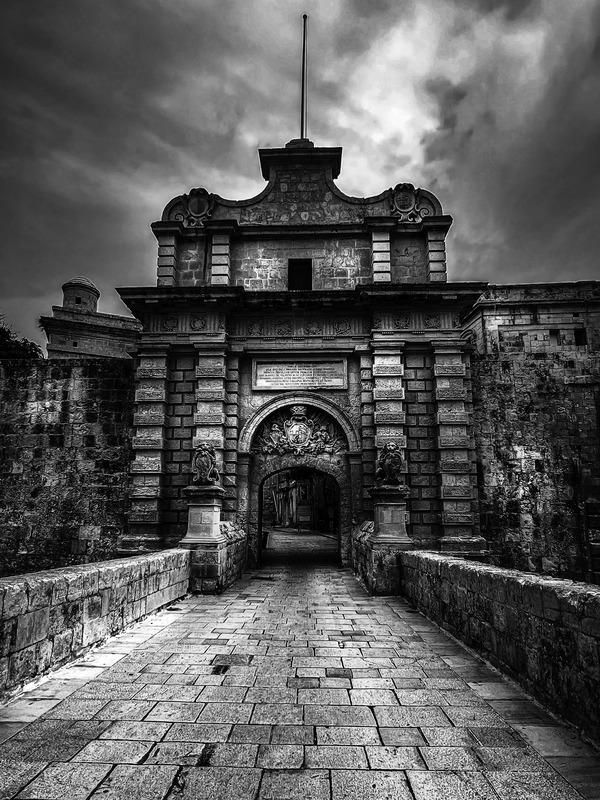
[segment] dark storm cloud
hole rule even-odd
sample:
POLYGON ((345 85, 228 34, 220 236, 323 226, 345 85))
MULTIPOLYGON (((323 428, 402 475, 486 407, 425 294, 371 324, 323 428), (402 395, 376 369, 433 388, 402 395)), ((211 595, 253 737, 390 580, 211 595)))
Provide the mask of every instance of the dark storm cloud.
MULTIPOLYGON (((483 270, 488 280, 513 281, 567 280, 600 277, 595 250, 595 221, 600 213, 599 177, 600 173, 600 111, 594 98, 600 96, 600 75, 598 55, 598 8, 585 24, 562 30, 556 16, 543 21, 551 24, 536 73, 530 77, 533 90, 526 79, 513 90, 506 86, 499 90, 497 69, 503 68, 502 63, 488 63, 488 70, 471 76, 471 80, 456 85, 444 80, 431 80, 426 87, 438 104, 440 124, 437 131, 426 136, 426 161, 440 168, 439 189, 458 201, 452 211, 459 220, 453 233, 458 274, 462 277, 474 277, 483 270), (460 211, 465 219, 460 223, 460 211)), ((509 20, 518 26, 518 15, 512 13, 509 20)), ((533 11, 530 7, 527 23, 531 24, 533 11)))
POLYGON ((300 24, 302 11, 309 14, 309 136, 319 144, 345 146, 341 187, 353 194, 375 194, 403 179, 434 190, 455 219, 450 250, 450 277, 496 280, 540 280, 596 276, 595 221, 599 214, 598 7, 596 0, 525 2, 521 0, 405 0, 125 0, 40 0, 0 4, 0 99, 4 116, 0 129, 0 212, 4 225, 0 285, 0 310, 24 335, 35 336, 35 318, 60 300, 60 283, 77 274, 88 275, 103 290, 102 310, 123 313, 112 286, 153 283, 156 252, 149 226, 171 197, 198 185, 232 199, 251 196, 262 189, 255 148, 280 145, 298 135, 300 24))

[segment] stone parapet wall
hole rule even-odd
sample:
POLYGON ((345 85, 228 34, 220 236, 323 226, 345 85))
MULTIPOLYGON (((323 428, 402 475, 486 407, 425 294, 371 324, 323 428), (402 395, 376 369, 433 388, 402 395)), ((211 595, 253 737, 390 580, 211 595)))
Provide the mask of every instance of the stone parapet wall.
POLYGON ((512 678, 547 707, 574 725, 583 733, 600 742, 600 589, 594 585, 553 578, 547 578, 430 553, 413 551, 400 554, 403 593, 427 616, 476 651, 512 678))
POLYGON ((154 554, 14 576, 0 580, 0 693, 6 693, 58 666, 76 658, 90 648, 154 611, 186 594, 188 590, 190 555, 187 550, 168 550, 154 554))

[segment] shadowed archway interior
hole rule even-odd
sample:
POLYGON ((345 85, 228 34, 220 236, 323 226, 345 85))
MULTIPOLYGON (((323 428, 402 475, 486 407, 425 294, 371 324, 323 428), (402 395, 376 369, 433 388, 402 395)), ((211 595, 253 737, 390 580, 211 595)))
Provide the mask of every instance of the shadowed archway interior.
POLYGON ((264 564, 285 563, 291 566, 298 565, 332 563, 339 560, 340 527, 340 490, 337 482, 332 476, 314 469, 298 467, 278 471, 266 477, 259 489, 259 529, 262 553, 260 561, 264 564))

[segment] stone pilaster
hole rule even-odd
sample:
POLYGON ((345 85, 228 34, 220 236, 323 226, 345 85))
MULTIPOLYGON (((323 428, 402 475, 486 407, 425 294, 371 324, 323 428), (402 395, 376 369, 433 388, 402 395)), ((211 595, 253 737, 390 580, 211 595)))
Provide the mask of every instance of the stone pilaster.
POLYGON ((223 516, 225 520, 235 520, 237 508, 237 461, 238 455, 237 451, 239 431, 239 384, 240 380, 239 369, 240 354, 229 352, 226 361, 225 406, 224 405, 225 423, 223 485, 225 492, 223 507, 223 516))
POLYGON ((374 418, 373 383, 373 376, 372 372, 373 360, 370 348, 362 345, 358 350, 360 369, 360 397, 361 419, 362 459, 362 470, 363 480, 356 485, 362 487, 361 507, 368 511, 372 505, 372 500, 368 490, 374 483, 375 460, 376 456, 374 418))
POLYGON ((224 388, 224 384, 226 373, 226 351, 222 342, 195 343, 197 358, 195 371, 196 381, 195 391, 196 407, 194 416, 195 430, 193 442, 194 447, 200 442, 210 443, 215 449, 218 470, 221 477, 224 471, 225 429, 225 406, 226 394, 224 388))
POLYGON ((403 384, 404 369, 403 360, 403 342, 395 339, 377 340, 373 342, 373 392, 374 402, 375 444, 379 455, 387 443, 395 443, 401 450, 405 461, 406 439, 404 427, 406 420, 404 405, 405 390, 403 384))
POLYGON ((442 535, 440 545, 441 551, 450 553, 481 552, 485 547, 485 540, 476 535, 474 524, 473 471, 474 466, 469 414, 467 410, 468 390, 466 379, 467 373, 465 343, 457 340, 433 342, 434 366, 434 380, 436 404, 437 440, 439 455, 441 515, 442 535))
POLYGON ((230 235, 227 233, 213 233, 211 239, 211 285, 228 285, 230 278, 230 235))
POLYGON ((173 286, 175 283, 175 276, 177 256, 176 249, 176 240, 174 235, 170 234, 157 234, 158 244, 157 275, 157 285, 162 286, 173 286))
POLYGON ((122 538, 119 548, 120 555, 133 554, 159 549, 161 545, 160 535, 162 480, 164 465, 168 365, 168 347, 162 344, 157 346, 145 345, 140 351, 136 377, 133 449, 131 505, 128 517, 128 534, 122 538))
POLYGON ((372 231, 372 257, 373 283, 391 282, 391 238, 389 232, 379 231, 372 231))
POLYGON ((429 229, 427 232, 427 254, 429 282, 447 282, 447 277, 446 262, 445 241, 446 231, 429 229))

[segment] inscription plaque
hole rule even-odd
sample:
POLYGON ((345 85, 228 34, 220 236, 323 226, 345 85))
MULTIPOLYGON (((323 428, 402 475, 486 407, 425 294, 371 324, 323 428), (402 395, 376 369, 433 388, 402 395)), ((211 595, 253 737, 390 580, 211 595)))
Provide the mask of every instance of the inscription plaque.
POLYGON ((346 359, 314 359, 306 360, 298 359, 296 360, 255 360, 253 372, 253 388, 257 390, 279 390, 323 388, 330 389, 347 389, 347 383, 346 359))

